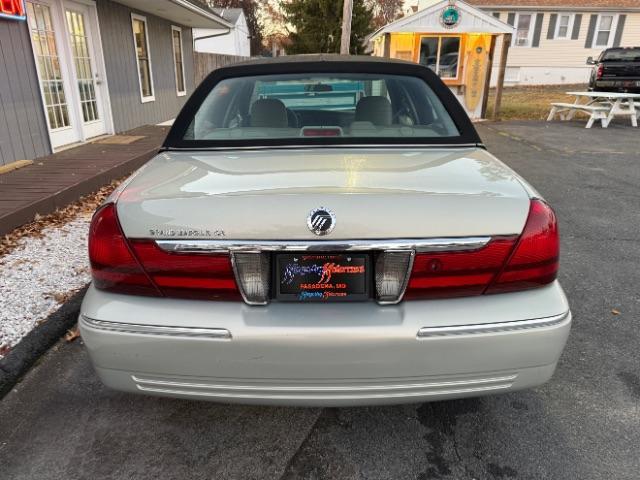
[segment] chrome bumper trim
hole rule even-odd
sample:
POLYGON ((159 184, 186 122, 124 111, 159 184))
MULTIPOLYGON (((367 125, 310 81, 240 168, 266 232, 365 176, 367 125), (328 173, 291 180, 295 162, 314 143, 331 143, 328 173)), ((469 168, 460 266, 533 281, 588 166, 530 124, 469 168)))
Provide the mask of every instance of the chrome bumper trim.
POLYGON ((231 334, 227 329, 213 328, 184 327, 132 324, 126 323, 97 320, 82 315, 80 318, 82 323, 91 328, 107 331, 125 333, 181 337, 198 338, 203 338, 223 340, 228 340, 232 338, 231 334))
POLYGON ((536 319, 495 323, 491 323, 474 325, 468 325, 433 327, 424 327, 419 330, 417 334, 418 339, 432 338, 436 337, 466 335, 493 333, 507 332, 537 328, 549 327, 559 325, 569 318, 570 310, 565 313, 555 316, 536 319))
POLYGON ((179 253, 227 253, 233 251, 255 252, 290 251, 371 251, 394 250, 412 250, 416 252, 464 251, 479 249, 487 245, 492 238, 484 235, 483 237, 408 239, 354 240, 320 241, 308 241, 304 240, 282 241, 236 240, 156 240, 157 245, 165 251, 179 253))

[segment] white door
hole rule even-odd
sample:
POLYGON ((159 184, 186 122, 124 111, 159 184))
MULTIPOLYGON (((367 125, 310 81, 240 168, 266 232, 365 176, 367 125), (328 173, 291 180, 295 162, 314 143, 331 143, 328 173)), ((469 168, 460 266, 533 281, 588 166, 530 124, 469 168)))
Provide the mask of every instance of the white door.
POLYGON ((26 5, 31 39, 51 143, 54 150, 63 146, 83 141, 108 132, 107 119, 108 106, 105 102, 107 95, 102 77, 102 63, 97 62, 95 52, 99 51, 99 38, 97 34, 97 17, 94 5, 62 0, 27 0, 26 5))
POLYGON ((93 30, 92 20, 95 7, 91 7, 70 1, 65 1, 64 6, 67 31, 69 42, 70 55, 76 87, 76 97, 80 111, 80 117, 83 135, 85 139, 105 134, 107 131, 104 112, 104 84, 96 64, 96 59, 94 46, 98 41, 93 30))

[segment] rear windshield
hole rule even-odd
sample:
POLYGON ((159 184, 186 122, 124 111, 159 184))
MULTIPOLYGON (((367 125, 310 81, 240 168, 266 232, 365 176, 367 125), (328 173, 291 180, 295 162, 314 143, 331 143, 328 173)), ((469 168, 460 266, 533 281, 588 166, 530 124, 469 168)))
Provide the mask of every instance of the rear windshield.
POLYGON ((461 134, 443 104, 425 81, 420 78, 404 75, 362 74, 286 74, 251 76, 226 79, 217 83, 196 110, 183 137, 186 141, 215 141, 276 139, 300 141, 306 138, 325 138, 329 144, 332 138, 344 137, 375 140, 383 138, 410 139, 428 139, 457 137, 461 134))
POLYGON ((607 61, 626 62, 640 62, 640 48, 634 48, 636 49, 613 50, 609 50, 604 52, 603 56, 602 61, 607 62, 607 61))

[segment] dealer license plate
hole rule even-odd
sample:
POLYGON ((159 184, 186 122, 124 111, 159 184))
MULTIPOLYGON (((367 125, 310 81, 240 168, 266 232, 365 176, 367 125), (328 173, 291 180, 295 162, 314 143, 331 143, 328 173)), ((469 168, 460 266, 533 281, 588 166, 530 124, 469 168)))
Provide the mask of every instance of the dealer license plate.
POLYGON ((298 254, 278 254, 275 261, 276 265, 275 292, 276 299, 287 301, 312 302, 354 301, 367 300, 370 296, 371 273, 370 268, 371 260, 368 254, 330 254, 300 253, 298 254))

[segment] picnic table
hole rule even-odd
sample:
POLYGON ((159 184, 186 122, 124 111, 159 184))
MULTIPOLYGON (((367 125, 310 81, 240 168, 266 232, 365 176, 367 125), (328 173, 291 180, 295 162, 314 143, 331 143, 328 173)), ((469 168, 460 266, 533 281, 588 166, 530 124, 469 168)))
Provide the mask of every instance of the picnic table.
POLYGON ((585 128, 591 128, 595 121, 600 121, 603 128, 607 128, 615 116, 629 116, 633 127, 639 126, 637 120, 640 113, 640 94, 616 92, 586 91, 585 92, 567 92, 567 95, 574 95, 576 98, 574 103, 551 103, 552 107, 549 115, 547 121, 553 120, 557 113, 561 120, 571 120, 577 112, 584 112, 590 116, 585 128), (636 106, 635 101, 638 101, 638 109, 636 106))

